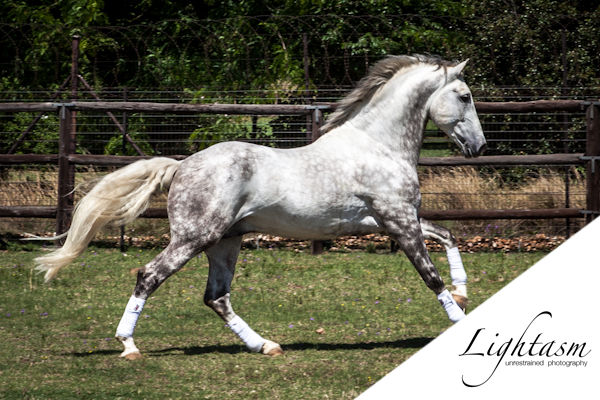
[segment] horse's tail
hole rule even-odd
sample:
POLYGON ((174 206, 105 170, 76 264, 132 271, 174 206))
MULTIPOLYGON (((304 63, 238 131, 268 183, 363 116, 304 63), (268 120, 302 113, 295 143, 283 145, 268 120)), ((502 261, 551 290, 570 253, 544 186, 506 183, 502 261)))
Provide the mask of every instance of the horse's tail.
POLYGON ((83 252, 96 233, 107 224, 124 225, 134 220, 148 207, 151 195, 158 189, 168 188, 181 162, 171 159, 162 157, 138 161, 105 176, 76 205, 67 237, 63 246, 53 252, 35 259, 38 271, 46 271, 45 278, 46 282, 54 278, 60 269, 70 263, 83 252))

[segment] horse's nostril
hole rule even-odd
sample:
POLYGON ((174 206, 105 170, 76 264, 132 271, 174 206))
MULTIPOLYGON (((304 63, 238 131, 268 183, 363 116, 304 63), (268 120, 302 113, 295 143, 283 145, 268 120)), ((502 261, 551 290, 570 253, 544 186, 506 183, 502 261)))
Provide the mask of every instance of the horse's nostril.
POLYGON ((459 143, 464 144, 466 143, 466 141, 464 137, 458 133, 454 132, 455 136, 459 143))
POLYGON ((478 155, 482 155, 485 151, 487 148, 487 143, 483 143, 485 144, 482 144, 479 148, 476 153, 478 155))

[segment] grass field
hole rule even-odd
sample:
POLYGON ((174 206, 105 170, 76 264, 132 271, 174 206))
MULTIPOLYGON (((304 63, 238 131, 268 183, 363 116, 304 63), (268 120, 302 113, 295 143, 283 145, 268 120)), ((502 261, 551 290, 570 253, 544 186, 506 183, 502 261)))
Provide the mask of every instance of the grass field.
MULTIPOLYGON (((125 255, 114 249, 92 247, 73 265, 61 271, 57 280, 48 285, 42 284, 42 276, 31 272, 32 259, 43 251, 38 247, 0 252, 0 397, 10 399, 129 399, 211 398, 216 399, 347 399, 355 397, 446 329, 450 324, 440 306, 403 255, 333 252, 317 256, 291 250, 244 250, 240 256, 232 294, 233 307, 256 331, 282 345, 286 355, 272 358, 247 352, 235 337, 202 301, 207 269, 206 256, 196 258, 164 284, 147 303, 136 330, 136 342, 145 357, 132 362, 118 358, 122 346, 113 339, 114 331, 135 283, 135 275, 129 271, 148 262, 158 251, 132 248, 125 255)), ((543 253, 480 253, 462 255, 470 280, 471 309, 476 307, 542 257, 543 253)), ((431 253, 447 283, 450 279, 444 253, 431 253)))

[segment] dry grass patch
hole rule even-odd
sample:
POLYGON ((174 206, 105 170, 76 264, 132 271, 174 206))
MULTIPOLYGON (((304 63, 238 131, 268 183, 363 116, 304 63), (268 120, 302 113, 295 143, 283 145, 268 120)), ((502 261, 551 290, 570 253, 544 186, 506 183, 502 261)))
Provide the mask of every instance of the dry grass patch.
MULTIPOLYGON (((487 168, 464 167, 446 168, 437 167, 419 168, 423 199, 422 208, 432 210, 473 209, 521 209, 562 208, 566 206, 565 168, 540 167, 527 169, 516 167, 523 175, 518 179, 508 183, 507 178, 512 171, 487 168)), ((12 169, 3 171, 3 177, 0 181, 0 206, 54 206, 57 201, 57 168, 32 169, 12 169)), ((541 220, 461 221, 459 225, 460 233, 469 234, 487 234, 508 235, 524 233, 537 233, 558 234, 564 231, 564 220, 541 220)), ((576 168, 572 166, 569 170, 569 200, 571 208, 585 208, 585 176, 576 168)), ((76 199, 80 198, 95 182, 109 171, 86 167, 77 169, 76 184, 80 185, 76 194, 76 199)), ((5 233, 20 234, 24 230, 23 220, 5 219, 0 222, 0 232, 5 233)), ((136 235, 153 234, 158 227, 156 223, 145 220, 132 227, 136 235)), ((155 197, 151 207, 166 207, 166 193, 155 197)), ((27 230, 31 232, 35 222, 27 222, 27 230)), ((159 234, 166 233, 160 224, 159 234)), ((34 233, 42 233, 45 231, 41 228, 34 233)), ((40 226, 48 226, 40 222, 40 226)), ((578 226, 574 220, 573 225, 578 226)))

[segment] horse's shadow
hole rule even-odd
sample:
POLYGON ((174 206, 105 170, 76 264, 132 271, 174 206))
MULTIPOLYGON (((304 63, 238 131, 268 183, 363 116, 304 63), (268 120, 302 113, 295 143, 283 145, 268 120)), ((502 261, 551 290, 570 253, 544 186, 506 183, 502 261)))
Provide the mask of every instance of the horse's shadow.
MULTIPOLYGON (((326 351, 349 350, 369 350, 381 348, 419 348, 423 347, 433 340, 433 338, 418 337, 393 341, 359 343, 312 343, 308 342, 288 343, 281 343, 281 346, 284 351, 298 351, 313 350, 326 351)), ((223 353, 230 354, 245 353, 249 351, 242 345, 216 345, 214 346, 205 346, 175 347, 165 348, 160 350, 148 351, 145 353, 154 356, 169 355, 173 353, 182 352, 187 355, 199 355, 213 353, 223 353)))
MULTIPOLYGON (((419 348, 423 347, 433 340, 433 338, 418 337, 393 341, 356 343, 316 343, 304 342, 281 344, 284 351, 298 351, 313 350, 326 351, 349 350, 369 350, 381 348, 388 348, 392 349, 397 348, 419 348)), ((153 357, 167 356, 179 353, 187 355, 199 355, 215 353, 230 354, 246 353, 248 351, 245 346, 241 345, 214 345, 206 346, 172 347, 156 350, 147 350, 143 352, 146 355, 153 357)), ((109 355, 120 354, 121 350, 97 350, 93 352, 80 352, 69 354, 76 357, 85 357, 95 355, 109 355)))

